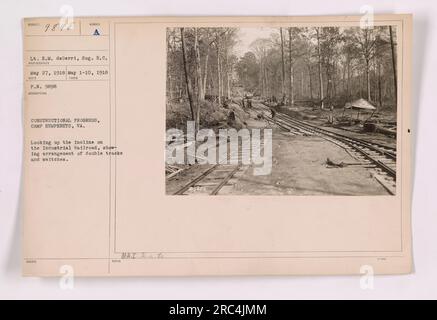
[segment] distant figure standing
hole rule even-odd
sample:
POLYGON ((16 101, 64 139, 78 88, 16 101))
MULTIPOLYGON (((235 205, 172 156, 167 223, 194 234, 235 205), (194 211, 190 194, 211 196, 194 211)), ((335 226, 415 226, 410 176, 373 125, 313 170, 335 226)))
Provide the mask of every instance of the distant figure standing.
POLYGON ((248 108, 252 108, 252 101, 250 97, 251 96, 246 96, 247 102, 247 106, 248 108))
POLYGON ((244 96, 243 101, 244 99, 246 103, 245 106, 247 108, 252 108, 252 102, 251 97, 253 96, 249 93, 245 93, 244 96))
POLYGON ((276 111, 272 108, 270 108, 271 116, 271 117, 273 121, 273 123, 277 124, 276 123, 275 119, 276 113, 276 111))

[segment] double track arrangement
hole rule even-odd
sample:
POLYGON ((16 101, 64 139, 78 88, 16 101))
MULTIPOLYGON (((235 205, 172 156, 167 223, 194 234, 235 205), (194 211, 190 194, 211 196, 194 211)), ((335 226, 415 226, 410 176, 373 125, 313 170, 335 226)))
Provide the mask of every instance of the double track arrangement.
MULTIPOLYGON (((264 108, 258 110, 263 112, 264 118, 274 123, 279 127, 294 135, 317 136, 333 143, 342 148, 359 163, 372 170, 374 178, 382 185, 389 194, 396 194, 396 148, 386 145, 354 137, 352 137, 328 130, 294 118, 284 113, 277 112, 274 118, 270 117, 268 109, 264 108)), ((241 160, 243 154, 251 151, 244 148, 240 148, 238 154, 238 163, 235 162, 235 156, 231 164, 221 163, 211 165, 201 173, 196 176, 175 192, 172 194, 177 195, 199 194, 204 195, 218 195, 224 186, 233 186, 232 182, 238 172, 244 170, 241 160)))
MULTIPOLYGON (((237 153, 233 154, 227 154, 224 160, 216 164, 211 165, 200 174, 195 177, 182 187, 172 194, 177 195, 219 195, 221 190, 226 186, 231 187, 235 182, 235 175, 239 172, 244 171, 247 166, 242 164, 242 159, 250 154, 251 150, 251 145, 242 141, 237 153)), ((262 140, 259 148, 263 148, 262 140)), ((259 150, 255 150, 256 153, 259 150)))
POLYGON ((391 194, 395 194, 396 190, 396 148, 373 142, 348 136, 325 129, 316 126, 300 120, 295 119, 288 115, 283 113, 276 113, 275 118, 268 117, 280 127, 296 135, 317 135, 341 147, 353 157, 361 162, 366 163, 368 168, 374 169, 374 178, 391 194))
POLYGON ((240 168, 240 165, 235 165, 215 164, 193 179, 181 188, 174 193, 174 195, 201 194, 217 195, 224 186, 228 185, 229 182, 234 176, 240 168))

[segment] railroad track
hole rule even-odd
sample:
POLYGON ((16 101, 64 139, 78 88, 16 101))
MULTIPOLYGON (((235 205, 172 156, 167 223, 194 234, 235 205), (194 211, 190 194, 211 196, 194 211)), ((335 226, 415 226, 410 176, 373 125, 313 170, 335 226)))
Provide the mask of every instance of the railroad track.
POLYGON ((280 127, 296 135, 316 135, 337 145, 342 148, 358 161, 362 163, 366 164, 366 168, 372 169, 376 180, 385 188, 388 193, 395 194, 396 190, 396 148, 362 139, 354 138, 338 133, 333 132, 294 118, 286 114, 277 112, 275 118, 271 118, 263 109, 264 115, 272 120, 280 127))
MULTIPOLYGON (((201 173, 192 179, 182 187, 172 194, 177 195, 219 195, 221 190, 226 186, 232 186, 237 180, 236 176, 239 172, 243 172, 248 166, 242 163, 242 159, 250 155, 251 149, 251 145, 242 141, 237 153, 233 154, 229 152, 223 161, 217 164, 211 165, 201 173)), ((261 145, 259 146, 262 151, 263 145, 263 140, 261 140, 261 145)), ((259 152, 255 150, 254 152, 259 152)))
POLYGON ((174 195, 201 194, 217 195, 224 186, 228 185, 229 182, 240 169, 241 165, 235 165, 215 164, 197 176, 174 193, 174 195))
MULTIPOLYGON (((362 139, 348 136, 318 127, 309 123, 294 118, 284 113, 277 113, 274 119, 269 116, 269 111, 265 108, 253 108, 262 111, 266 119, 294 135, 315 135, 333 143, 342 148, 360 164, 373 171, 374 178, 385 188, 388 193, 392 194, 396 194, 396 148, 362 139)), ((238 163, 235 164, 235 155, 232 159, 231 164, 221 163, 211 165, 201 173, 192 179, 182 187, 172 194, 176 195, 201 194, 218 195, 224 186, 232 186, 231 181, 239 171, 245 170, 241 160, 243 154, 251 151, 240 147, 238 155, 238 163)))

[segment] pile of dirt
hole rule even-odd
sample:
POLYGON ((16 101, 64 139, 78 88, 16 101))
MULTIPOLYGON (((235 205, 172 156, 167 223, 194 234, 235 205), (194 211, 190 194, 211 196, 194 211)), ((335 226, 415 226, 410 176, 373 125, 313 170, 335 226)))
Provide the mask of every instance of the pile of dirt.
POLYGON ((189 106, 188 102, 167 101, 166 108, 166 129, 172 128, 185 129, 187 121, 191 121, 191 115, 189 106))
MULTIPOLYGON (((206 100, 201 102, 200 117, 200 124, 201 128, 210 128, 214 129, 223 128, 234 128, 238 130, 246 126, 246 120, 249 116, 238 103, 230 100, 220 106, 215 102, 206 100)), ((192 120, 188 102, 167 102, 166 123, 166 128, 177 128, 182 129, 186 128, 186 122, 192 120)))
POLYGON ((238 130, 247 126, 247 119, 249 118, 250 114, 245 111, 242 107, 242 106, 236 103, 232 102, 228 104, 228 121, 227 125, 238 130), (231 116, 234 115, 234 117, 231 116))
POLYGON ((205 100, 205 101, 201 102, 200 121, 200 126, 203 128, 214 128, 223 125, 227 120, 227 114, 226 109, 213 102, 205 100))

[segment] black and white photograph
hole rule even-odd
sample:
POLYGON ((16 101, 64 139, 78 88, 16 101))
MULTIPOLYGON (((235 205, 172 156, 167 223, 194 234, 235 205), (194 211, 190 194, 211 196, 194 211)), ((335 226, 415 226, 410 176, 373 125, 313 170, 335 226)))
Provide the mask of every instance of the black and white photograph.
MULTIPOLYGON (((0 1, 3 26, 1 42, 0 167, 0 300, 145 300, 140 312, 154 319, 262 318, 277 319, 305 300, 420 300, 437 298, 437 275, 435 178, 437 174, 435 139, 436 105, 437 3, 428 0, 368 1, 225 0, 216 3, 197 0, 93 0, 40 0, 0 1)), ((109 312, 127 312, 113 304, 109 312)))
POLYGON ((365 26, 248 27, 235 28, 225 27, 177 27, 167 28, 166 113, 166 195, 330 195, 349 196, 396 195, 397 105, 397 55, 398 46, 396 27, 390 25, 365 26))

